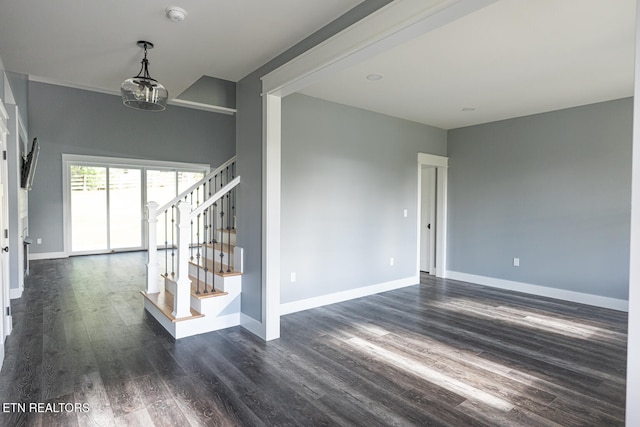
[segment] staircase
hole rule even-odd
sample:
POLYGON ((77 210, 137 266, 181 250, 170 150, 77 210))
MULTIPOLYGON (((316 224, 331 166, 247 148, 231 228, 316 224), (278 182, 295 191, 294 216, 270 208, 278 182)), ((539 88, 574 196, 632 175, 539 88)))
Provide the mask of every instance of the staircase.
POLYGON ((240 309, 242 265, 243 256, 242 249, 236 246, 235 206, 236 188, 240 182, 240 177, 235 175, 235 161, 234 157, 172 200, 160 207, 154 202, 147 203, 148 245, 147 284, 143 293, 145 310, 151 315, 176 339, 235 326, 240 324, 240 309))

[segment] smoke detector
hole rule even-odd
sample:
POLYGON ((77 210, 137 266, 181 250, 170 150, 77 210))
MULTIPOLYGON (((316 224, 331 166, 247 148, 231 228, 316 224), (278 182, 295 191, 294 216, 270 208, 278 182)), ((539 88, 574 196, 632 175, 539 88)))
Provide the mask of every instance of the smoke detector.
POLYGON ((168 18, 174 22, 181 22, 186 18, 187 14, 186 10, 182 8, 175 6, 171 6, 166 9, 166 14, 168 18))

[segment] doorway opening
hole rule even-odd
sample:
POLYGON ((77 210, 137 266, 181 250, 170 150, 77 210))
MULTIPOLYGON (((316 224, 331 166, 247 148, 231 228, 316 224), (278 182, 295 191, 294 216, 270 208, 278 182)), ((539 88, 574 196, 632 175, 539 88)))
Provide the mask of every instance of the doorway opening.
POLYGON ((418 258, 417 262, 418 268, 418 274, 423 271, 440 278, 446 277, 446 255, 447 223, 446 219, 447 211, 447 180, 448 158, 430 154, 418 153, 418 258))

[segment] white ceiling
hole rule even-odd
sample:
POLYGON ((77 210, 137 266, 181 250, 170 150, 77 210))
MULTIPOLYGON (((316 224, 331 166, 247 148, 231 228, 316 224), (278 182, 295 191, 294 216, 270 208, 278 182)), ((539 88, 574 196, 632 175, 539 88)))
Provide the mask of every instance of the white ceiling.
POLYGON ((501 0, 463 18, 349 68, 301 91, 309 95, 447 129, 460 127, 630 96, 633 92, 635 0, 501 0), (377 81, 369 81, 365 77, 373 72, 384 77, 377 81), (471 108, 475 111, 462 111, 471 108))
MULTIPOLYGON (((493 4, 409 42, 364 61, 302 91, 309 95, 447 129, 631 96, 633 87, 635 0, 500 0, 493 4), (382 75, 383 80, 369 81, 365 77, 373 72, 382 75)), ((105 0, 89 2, 81 0, 0 0, 0 56, 7 70, 32 76, 37 79, 118 94, 121 81, 138 73, 142 52, 135 42, 143 38, 157 45, 149 54, 151 75, 167 86, 173 99, 203 75, 236 81, 364 0, 185 0, 163 3, 153 0, 105 0), (183 23, 174 23, 165 17, 165 7, 182 6, 189 14, 183 23)))
POLYGON ((138 73, 143 51, 135 44, 139 40, 148 40, 156 45, 148 54, 151 76, 166 86, 173 99, 203 75, 234 81, 238 80, 363 1, 362 0, 184 0, 160 2, 156 0, 32 0, 26 1, 0 0, 0 56, 5 67, 9 71, 33 76, 45 80, 117 93, 123 80, 138 73), (177 24, 166 17, 165 8, 178 5, 189 13, 184 22, 177 24))

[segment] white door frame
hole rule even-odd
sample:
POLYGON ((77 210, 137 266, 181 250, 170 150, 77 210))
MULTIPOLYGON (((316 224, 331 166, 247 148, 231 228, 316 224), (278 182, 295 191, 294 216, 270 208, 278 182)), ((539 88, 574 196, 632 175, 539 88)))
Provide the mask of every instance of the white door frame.
MULTIPOLYGON (((498 0, 403 0, 392 2, 337 34, 262 77, 263 115, 263 176, 262 198, 263 202, 262 245, 262 321, 260 327, 250 327, 252 331, 267 341, 280 337, 280 210, 281 190, 280 185, 281 161, 278 155, 281 151, 281 98, 298 91, 334 73, 447 24, 493 3, 498 0)), ((437 271, 444 275, 446 245, 443 239, 435 248, 440 254, 440 267, 436 266, 437 271)), ((419 270, 419 259, 415 267, 419 270)), ((441 224, 440 229, 446 230, 441 224)))
MULTIPOLYGON (((8 181, 6 156, 8 129, 7 125, 8 115, 3 102, 0 98, 0 152, 4 153, 0 166, 0 250, 8 245, 8 236, 5 235, 5 229, 8 230, 8 207, 7 203, 8 191, 8 181)), ((10 283, 8 274, 9 270, 8 258, 3 250, 0 254, 0 308, 2 312, 0 316, 0 368, 4 359, 4 345, 5 337, 11 333, 11 317, 7 310, 10 305, 10 283)))
POLYGON ((418 238, 417 247, 417 272, 418 276, 420 272, 421 232, 421 222, 422 174, 424 166, 432 167, 436 169, 436 218, 435 229, 437 229, 435 243, 435 277, 446 278, 447 238, 447 211, 448 161, 448 157, 441 156, 424 153, 418 153, 418 207, 417 234, 418 238))

